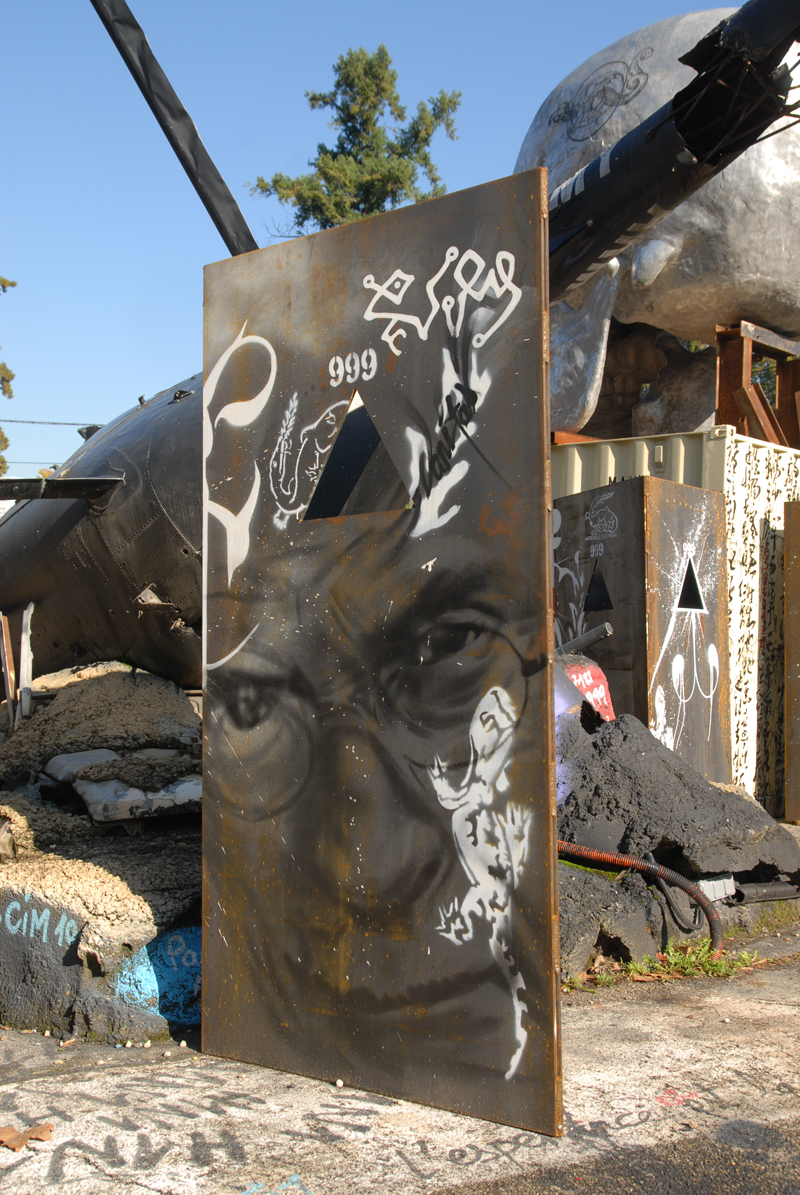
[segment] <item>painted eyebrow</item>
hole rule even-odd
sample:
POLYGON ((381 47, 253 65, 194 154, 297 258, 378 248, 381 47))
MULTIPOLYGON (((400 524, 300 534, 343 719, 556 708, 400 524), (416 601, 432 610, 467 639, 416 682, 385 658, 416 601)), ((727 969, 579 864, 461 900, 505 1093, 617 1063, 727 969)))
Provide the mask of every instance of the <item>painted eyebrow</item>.
POLYGON ((409 597, 403 606, 388 617, 385 623, 375 628, 368 637, 379 647, 385 650, 388 641, 407 642, 409 635, 424 630, 426 625, 432 625, 446 617, 447 622, 453 623, 483 618, 487 619, 487 628, 501 632, 507 621, 502 608, 502 599, 498 599, 498 577, 480 565, 458 572, 451 570, 426 578, 420 590, 409 597))
POLYGON ((259 661, 256 657, 248 656, 248 667, 233 667, 227 670, 221 675, 214 678, 225 704, 236 698, 235 691, 231 691, 231 687, 238 683, 289 691, 304 699, 314 700, 315 694, 314 687, 301 670, 295 666, 276 671, 260 670, 259 661))

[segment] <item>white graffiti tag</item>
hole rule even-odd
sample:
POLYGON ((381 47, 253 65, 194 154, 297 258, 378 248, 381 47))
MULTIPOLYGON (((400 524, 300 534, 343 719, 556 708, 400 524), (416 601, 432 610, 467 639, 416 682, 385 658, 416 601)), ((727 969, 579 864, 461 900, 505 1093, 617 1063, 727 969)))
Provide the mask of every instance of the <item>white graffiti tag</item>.
POLYGON ((437 439, 433 445, 416 429, 406 427, 405 434, 411 450, 411 495, 419 499, 418 513, 411 536, 415 538, 446 524, 461 510, 460 504, 454 503, 442 509, 450 492, 468 473, 469 462, 455 459, 468 439, 479 430, 475 415, 484 402, 491 384, 489 370, 478 371, 473 337, 469 352, 469 368, 468 385, 464 386, 447 349, 442 350, 441 397, 436 427, 437 439))
POLYGON ((375 292, 364 314, 366 321, 383 320, 388 321, 381 336, 396 356, 402 355, 397 341, 407 335, 404 325, 414 328, 421 340, 426 341, 432 323, 439 311, 443 310, 450 335, 460 336, 467 298, 482 303, 489 295, 498 300, 509 294, 509 301, 491 324, 474 337, 474 346, 480 348, 507 319, 520 301, 522 291, 513 281, 515 258, 513 254, 502 250, 497 253, 494 267, 487 270, 485 259, 471 249, 461 255, 457 247, 451 246, 447 250, 443 264, 426 284, 425 289, 430 308, 424 319, 417 315, 397 310, 416 277, 397 267, 385 283, 377 283, 373 274, 365 275, 363 282, 364 287, 375 292), (448 295, 440 299, 434 289, 456 259, 458 263, 453 272, 453 279, 457 287, 457 296, 448 295), (396 309, 377 309, 380 302, 391 305, 396 309))
MULTIPOLYGON (((277 376, 277 358, 271 343, 259 335, 245 335, 246 322, 234 340, 217 360, 204 386, 204 458, 208 459, 212 451, 216 431, 224 422, 236 430, 251 427, 263 413, 271 396, 277 376), (234 353, 244 346, 251 346, 268 357, 270 374, 264 386, 255 397, 226 404, 211 423, 210 408, 224 370, 234 353)), ((348 406, 348 400, 341 400, 328 407, 319 418, 293 435, 298 412, 298 400, 295 392, 284 414, 276 445, 269 459, 268 474, 269 486, 278 508, 273 520, 278 528, 285 529, 291 517, 301 518, 311 499, 325 460, 335 440, 340 420, 348 406)), ((210 499, 206 469, 205 492, 208 513, 225 528, 228 583, 230 587, 235 570, 246 558, 250 548, 250 532, 261 489, 262 473, 254 460, 254 478, 249 495, 239 512, 234 512, 210 499)))
MULTIPOLYGON (((245 335, 246 321, 235 339, 221 355, 210 372, 204 387, 204 459, 208 459, 213 448, 215 430, 223 421, 236 428, 249 427, 265 409, 276 379, 277 360, 272 345, 261 336, 245 335), (253 399, 228 403, 217 415, 212 427, 210 415, 210 407, 223 371, 236 350, 249 344, 268 357, 270 368, 268 379, 261 391, 253 399)), ((206 470, 203 478, 207 512, 222 525, 226 532, 228 585, 230 585, 235 569, 246 559, 250 542, 250 527, 260 490, 261 474, 255 465, 255 475, 249 496, 238 514, 210 500, 206 470)))
POLYGON ((650 729, 658 739, 673 750, 678 750, 686 720, 687 708, 695 693, 703 700, 708 702, 708 723, 707 742, 711 739, 714 715, 714 697, 720 683, 720 665, 719 654, 715 644, 700 645, 697 640, 704 640, 703 617, 707 612, 697 581, 695 559, 699 556, 697 543, 684 544, 680 562, 671 579, 676 595, 669 622, 659 657, 652 675, 650 693, 655 687, 655 717, 650 720, 650 729), (671 682, 678 704, 674 728, 667 725, 667 700, 663 685, 659 683, 661 664, 666 661, 673 638, 679 636, 686 640, 687 632, 690 637, 690 658, 688 663, 682 652, 675 652, 671 662, 671 682), (701 679, 701 671, 706 671, 708 676, 708 692, 704 688, 701 679), (694 583, 686 597, 687 578, 694 583))
POLYGON ((528 1009, 524 1001, 525 983, 512 953, 512 898, 519 885, 529 850, 531 819, 529 812, 507 800, 501 809, 495 807, 496 794, 507 792, 509 785, 506 773, 518 719, 513 701, 503 688, 493 687, 485 694, 474 712, 469 731, 470 757, 465 777, 456 788, 447 777, 452 768, 438 759, 428 771, 440 805, 452 813, 452 832, 458 856, 471 887, 459 905, 457 896, 447 908, 440 909, 439 932, 457 946, 472 939, 476 922, 491 926, 491 951, 507 982, 513 1001, 516 1048, 504 1077, 511 1079, 520 1067, 527 1036, 523 1021, 528 1009))

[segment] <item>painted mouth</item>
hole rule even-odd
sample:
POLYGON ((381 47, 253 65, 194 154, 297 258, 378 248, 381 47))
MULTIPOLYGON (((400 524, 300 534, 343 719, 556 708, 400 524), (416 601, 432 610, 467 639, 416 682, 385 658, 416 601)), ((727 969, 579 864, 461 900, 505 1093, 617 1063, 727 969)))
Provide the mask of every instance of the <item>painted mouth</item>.
POLYGON ((460 1001, 490 984, 503 991, 505 986, 499 969, 494 963, 475 970, 457 970, 446 978, 428 980, 406 988, 400 992, 378 994, 374 988, 361 981, 355 987, 343 987, 332 982, 320 972, 306 969, 303 965, 285 955, 284 962, 292 981, 310 996, 310 1000, 304 1001, 307 1007, 314 1003, 314 1013, 333 1014, 344 1019, 379 1016, 384 1014, 401 1012, 415 1014, 421 1011, 428 1012, 436 1006, 456 999, 460 1001), (316 1006, 321 998, 322 1006, 316 1006))

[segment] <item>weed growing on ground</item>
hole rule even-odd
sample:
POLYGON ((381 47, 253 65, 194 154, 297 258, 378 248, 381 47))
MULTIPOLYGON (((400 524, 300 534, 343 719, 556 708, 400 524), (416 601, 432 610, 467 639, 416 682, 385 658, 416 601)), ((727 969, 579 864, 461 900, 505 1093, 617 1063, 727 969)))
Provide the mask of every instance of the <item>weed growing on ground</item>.
POLYGON ((678 979, 706 977, 725 978, 767 964, 772 960, 758 957, 758 953, 744 950, 736 953, 724 950, 720 958, 712 958, 710 939, 676 944, 671 938, 664 952, 657 953, 655 957, 646 954, 641 962, 633 961, 621 963, 600 956, 589 969, 565 978, 561 987, 561 993, 588 992, 613 986, 619 980, 645 982, 668 981, 678 979))
POLYGON ((613 975, 606 972, 599 972, 594 975, 594 981, 597 987, 609 987, 614 985, 615 979, 613 975))
POLYGON ((641 962, 632 961, 623 965, 625 974, 632 979, 651 977, 657 979, 692 978, 701 976, 727 978, 743 970, 750 970, 755 965, 760 965, 768 960, 758 959, 757 952, 751 953, 745 950, 735 954, 724 950, 719 958, 712 957, 711 943, 708 938, 695 943, 687 942, 676 944, 671 938, 664 952, 660 952, 654 957, 646 955, 641 962))

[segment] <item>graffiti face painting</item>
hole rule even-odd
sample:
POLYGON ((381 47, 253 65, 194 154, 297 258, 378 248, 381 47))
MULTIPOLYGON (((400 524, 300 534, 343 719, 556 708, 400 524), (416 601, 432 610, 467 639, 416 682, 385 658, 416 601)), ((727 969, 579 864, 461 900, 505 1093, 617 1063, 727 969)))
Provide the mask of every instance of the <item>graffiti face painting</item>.
POLYGON ((547 489, 546 289, 541 234, 546 195, 540 171, 221 263, 206 269, 206 671, 204 1050, 553 1133, 560 1130, 553 827, 552 706, 547 489))

